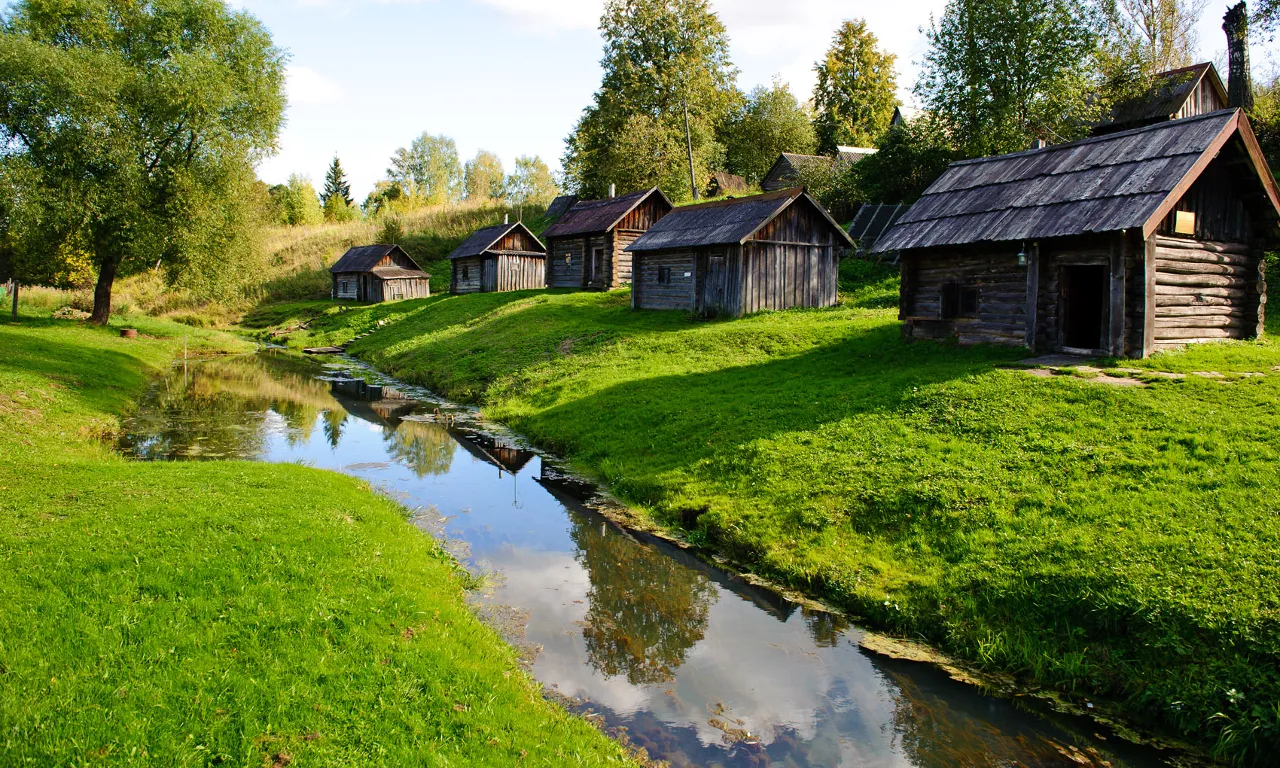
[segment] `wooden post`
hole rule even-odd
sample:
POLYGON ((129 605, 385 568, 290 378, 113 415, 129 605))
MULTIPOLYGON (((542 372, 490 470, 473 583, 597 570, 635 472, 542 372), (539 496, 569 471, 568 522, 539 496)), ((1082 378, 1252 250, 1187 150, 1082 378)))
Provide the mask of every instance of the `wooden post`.
POLYGON ((19 283, 15 276, 11 282, 12 288, 12 318, 15 322, 18 318, 19 292, 19 283))
POLYGON ((1156 318, 1157 312, 1156 282, 1156 238, 1154 234, 1145 240, 1144 257, 1145 294, 1143 321, 1142 357, 1147 357, 1154 353, 1155 349, 1156 318))
POLYGON ((1026 318, 1025 325, 1025 344, 1033 354, 1036 350, 1036 343, 1038 320, 1038 303, 1039 283, 1040 249, 1038 243, 1033 243, 1028 253, 1026 294, 1025 305, 1026 318))
POLYGON ((1113 234, 1110 251, 1110 269, 1111 273, 1110 286, 1109 335, 1108 353, 1114 357, 1122 357, 1124 353, 1124 343, 1126 272, 1127 239, 1124 232, 1113 234))
POLYGON ((1255 249, 1253 253, 1258 261, 1258 281, 1259 295, 1257 300, 1256 337, 1260 339, 1265 335, 1265 312, 1267 300, 1266 279, 1266 261, 1265 254, 1259 249, 1255 249))

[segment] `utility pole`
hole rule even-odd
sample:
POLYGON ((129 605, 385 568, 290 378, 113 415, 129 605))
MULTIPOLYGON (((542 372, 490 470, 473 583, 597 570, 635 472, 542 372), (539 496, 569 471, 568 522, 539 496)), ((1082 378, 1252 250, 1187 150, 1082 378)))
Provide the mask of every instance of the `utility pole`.
POLYGON ((695 174, 691 140, 691 134, 689 116, 687 102, 687 98, 682 98, 686 135, 687 152, 691 189, 693 200, 697 201, 699 197, 695 174))

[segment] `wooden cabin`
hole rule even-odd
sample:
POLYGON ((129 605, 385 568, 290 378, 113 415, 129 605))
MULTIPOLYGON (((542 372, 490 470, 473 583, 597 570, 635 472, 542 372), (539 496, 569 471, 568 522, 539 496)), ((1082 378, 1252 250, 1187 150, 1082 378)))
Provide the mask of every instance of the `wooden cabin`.
POLYGON ((761 180, 761 189, 767 192, 783 190, 804 183, 805 176, 814 172, 831 173, 858 162, 877 152, 875 148, 867 148, 840 146, 834 156, 810 155, 791 153, 782 153, 761 180))
POLYGON ((628 247, 634 259, 633 309, 683 309, 706 315, 738 316, 763 310, 831 306, 837 302, 838 258, 843 249, 853 244, 846 233, 802 187, 787 190, 676 208, 628 247))
POLYGON ((1096 136, 1199 115, 1228 108, 1227 90, 1213 64, 1206 62, 1157 74, 1149 88, 1143 94, 1119 104, 1112 110, 1110 120, 1095 127, 1091 133, 1096 136))
POLYGON ((543 233, 547 247, 546 286, 550 288, 576 288, 608 290, 630 283, 632 278, 632 259, 626 248, 672 209, 672 204, 658 188, 654 188, 604 200, 579 201, 543 233))
POLYGON ((744 177, 724 172, 713 172, 710 177, 705 192, 706 198, 717 198, 727 196, 740 196, 750 193, 750 185, 744 177))
POLYGON ((1155 351, 1197 342, 1255 337, 1262 333, 1266 298, 1263 250, 1280 242, 1280 192, 1246 117, 1240 110, 1224 110, 1031 151, 954 163, 875 245, 874 252, 900 251, 902 277, 899 312, 907 338, 952 338, 964 343, 986 342, 1030 347, 1035 351, 1144 357, 1155 351))
POLYGON ((545 288, 546 248, 522 221, 483 228, 475 232, 449 255, 451 267, 450 294, 460 294, 482 292, 501 292, 545 288))
POLYGON ((331 294, 333 298, 372 303, 404 299, 430 297, 430 275, 422 271, 418 264, 399 246, 383 244, 355 247, 348 250, 330 269, 332 284, 331 294))

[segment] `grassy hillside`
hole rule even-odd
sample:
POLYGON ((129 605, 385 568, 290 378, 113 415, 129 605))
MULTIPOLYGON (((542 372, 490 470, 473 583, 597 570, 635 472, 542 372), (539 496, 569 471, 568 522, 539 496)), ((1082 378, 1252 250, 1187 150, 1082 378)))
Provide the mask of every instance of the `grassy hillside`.
POLYGON ((603 294, 540 292, 444 297, 340 312, 326 305, 292 306, 261 323, 320 313, 301 343, 335 342, 376 329, 349 349, 392 374, 485 406, 486 412, 568 455, 654 519, 762 573, 822 595, 882 627, 925 637, 961 656, 1073 694, 1118 699, 1136 719, 1198 739, 1222 757, 1260 764, 1280 746, 1280 528, 1275 502, 1280 470, 1280 344, 1264 341, 1206 346, 1137 363, 1140 387, 1112 387, 1077 376, 1036 377, 1006 367, 1025 355, 1016 350, 902 342, 892 303, 894 279, 872 268, 846 265, 846 303, 839 308, 774 313, 727 321, 695 321, 681 313, 631 312, 626 291, 603 294), (1218 372, 1222 377, 1165 378, 1156 372, 1218 372))
POLYGON ((234 462, 147 464, 120 459, 102 440, 145 385, 148 371, 167 364, 184 333, 197 351, 243 346, 232 339, 158 321, 130 317, 143 333, 137 341, 120 340, 115 331, 29 318, 0 329, 0 591, 0 765, 389 765, 546 766, 627 765, 622 749, 584 723, 543 700, 533 682, 517 667, 513 651, 470 613, 463 599, 467 580, 432 540, 405 522, 403 510, 354 479, 301 467, 234 462))

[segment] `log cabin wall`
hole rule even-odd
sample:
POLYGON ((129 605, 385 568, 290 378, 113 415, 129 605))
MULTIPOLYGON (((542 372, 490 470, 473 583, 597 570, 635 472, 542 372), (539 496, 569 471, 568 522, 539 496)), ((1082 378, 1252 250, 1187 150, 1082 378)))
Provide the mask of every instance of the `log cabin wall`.
POLYGON ((481 292, 481 256, 456 259, 452 261, 451 288, 451 293, 458 294, 463 294, 481 292))
POLYGON ((333 294, 334 298, 338 299, 359 300, 360 273, 340 273, 334 275, 333 280, 334 285, 333 294))
POLYGON ((582 287, 583 261, 583 239, 579 237, 553 238, 548 244, 548 255, 546 267, 546 285, 550 288, 578 288, 582 287))
POLYGON ((1039 252, 1037 313, 1034 352, 1057 352, 1068 346, 1063 325, 1064 297, 1064 270, 1073 267, 1099 267, 1105 269, 1105 316, 1101 323, 1103 336, 1096 346, 1078 347, 1123 356, 1143 357, 1146 286, 1143 244, 1139 233, 1116 233, 1049 239, 1036 245, 1039 252))
POLYGON ((1018 265, 1018 248, 1007 244, 990 250, 935 249, 904 255, 901 312, 904 335, 909 338, 956 339, 962 344, 993 343, 1018 346, 1026 344, 1027 267, 1018 265))
POLYGON ((1155 266, 1154 296, 1155 304, 1153 350, 1169 349, 1192 343, 1257 337, 1263 333, 1266 300, 1265 263, 1261 252, 1243 243, 1214 242, 1182 237, 1172 237, 1156 234, 1149 243, 1155 266))
POLYGON ((605 285, 611 289, 631 283, 633 279, 633 258, 631 253, 624 250, 628 246, 671 210, 670 206, 659 195, 653 195, 622 219, 610 234, 607 252, 609 262, 606 266, 607 281, 605 285))
POLYGON ((545 284, 545 261, 542 257, 501 254, 496 257, 497 291, 512 291, 543 288, 545 284))
POLYGON ((634 273, 632 304, 634 309, 694 310, 695 292, 696 255, 692 249, 660 252, 647 252, 633 255, 634 273))

